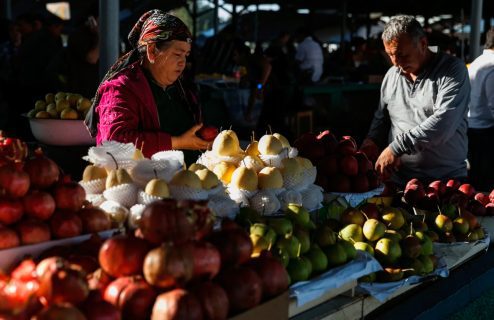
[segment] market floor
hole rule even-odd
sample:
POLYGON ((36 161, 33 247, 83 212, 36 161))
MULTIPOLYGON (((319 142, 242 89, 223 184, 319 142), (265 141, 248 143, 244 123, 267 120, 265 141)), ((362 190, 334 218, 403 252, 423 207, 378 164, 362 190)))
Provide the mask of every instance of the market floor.
POLYGON ((469 320, 473 319, 478 320, 489 320, 494 319, 494 290, 489 290, 482 295, 474 301, 469 304, 462 310, 452 315, 449 319, 452 320, 469 320))

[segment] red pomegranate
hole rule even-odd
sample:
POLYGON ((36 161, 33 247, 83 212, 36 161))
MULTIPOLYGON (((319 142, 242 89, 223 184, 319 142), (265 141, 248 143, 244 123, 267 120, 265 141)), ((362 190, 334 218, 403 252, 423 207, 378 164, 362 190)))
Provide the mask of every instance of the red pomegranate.
POLYGON ((217 248, 210 243, 206 242, 193 242, 188 245, 192 254, 193 260, 193 279, 211 279, 215 277, 218 273, 220 269, 221 265, 221 257, 219 252, 217 248))
POLYGON ((169 288, 180 285, 183 285, 192 278, 194 267, 194 262, 191 248, 185 244, 177 245, 164 244, 159 247, 149 251, 144 260, 143 269, 144 276, 147 282, 156 287, 163 288, 169 288))
POLYGON ((40 312, 36 317, 37 320, 49 320, 59 319, 82 320, 86 320, 86 318, 82 312, 78 309, 68 304, 58 304, 52 305, 47 307, 40 312))
POLYGON ((53 272, 57 270, 58 269, 65 268, 63 267, 68 268, 69 264, 67 260, 58 256, 51 256, 53 257, 46 258, 40 261, 36 267, 35 271, 38 278, 41 278, 45 273, 49 272, 53 272))
POLYGON ((117 307, 121 312, 124 319, 141 320, 148 319, 151 312, 151 309, 156 297, 156 293, 154 289, 140 277, 122 277, 124 278, 119 278, 109 284, 104 293, 104 300, 117 307))
POLYGON ((57 266, 55 270, 48 270, 39 278, 40 288, 39 286, 38 294, 45 305, 60 303, 69 303, 76 304, 80 303, 86 299, 89 293, 89 288, 86 280, 84 274, 77 270, 65 266, 59 267, 57 266))
POLYGON ((111 276, 117 277, 133 275, 142 273, 142 268, 144 260, 148 251, 148 245, 144 240, 137 238, 124 235, 120 235, 111 238, 105 241, 102 246, 99 253, 99 262, 103 270, 111 276))
POLYGON ((31 191, 22 199, 23 207, 26 214, 34 218, 42 220, 46 220, 51 217, 55 210, 56 204, 53 198, 50 193, 39 191, 31 191))
POLYGON ((26 161, 24 168, 24 170, 29 176, 31 183, 31 187, 38 189, 43 189, 47 188, 51 186, 58 181, 59 177, 59 169, 56 163, 52 160, 44 156, 41 149, 36 149, 34 157, 26 161))
POLYGON ((0 198, 0 224, 6 225, 10 225, 20 220, 23 214, 23 208, 22 204, 19 200, 15 199, 4 198, 0 198))
POLYGON ((192 320, 199 320, 203 319, 203 316, 200 302, 198 300, 194 295, 183 289, 176 289, 160 294, 157 298, 152 310, 151 320, 185 319, 192 320))
POLYGON ((78 214, 82 222, 83 230, 86 233, 95 233, 110 229, 111 227, 111 221, 105 211, 99 208, 95 207, 87 207, 80 210, 78 214))
POLYGON ((119 310, 113 305, 105 301, 95 301, 93 302, 84 304, 83 309, 84 314, 88 320, 121 320, 121 314, 119 310))
POLYGON ((100 268, 87 276, 87 278, 90 290, 97 290, 103 294, 106 288, 114 279, 106 273, 100 268))
POLYGON ((93 257, 85 255, 76 254, 68 257, 67 260, 72 268, 82 271, 86 274, 90 274, 95 271, 99 268, 99 265, 97 259, 93 257))
POLYGON ((3 188, 10 197, 17 198, 24 196, 28 192, 30 185, 30 179, 28 174, 22 170, 22 164, 18 163, 12 163, 0 167, 0 188, 3 188))
POLYGON ((201 304, 202 309, 205 319, 216 319, 218 320, 227 319, 229 308, 229 304, 228 297, 224 289, 220 286, 212 282, 205 282, 200 284, 194 288, 193 292, 196 296, 201 304))
POLYGON ((85 190, 78 183, 73 181, 69 181, 57 185, 53 192, 56 205, 57 208, 62 209, 77 211, 81 209, 86 197, 85 190))
POLYGON ((170 241, 178 243, 187 241, 193 237, 194 231, 193 226, 187 217, 187 208, 177 206, 177 200, 171 199, 166 199, 164 200, 154 202, 146 207, 142 214, 139 226, 144 237, 147 240, 153 244, 159 244, 165 241, 170 241))
POLYGON ((248 262, 247 266, 253 269, 258 275, 261 279, 262 283, 263 296, 265 299, 276 296, 288 289, 289 283, 289 278, 287 272, 285 268, 278 259, 271 257, 265 256, 260 257, 252 259, 248 262))
POLYGON ((20 240, 16 232, 15 231, 5 227, 0 227, 0 250, 16 247, 20 245, 20 240))
POLYGON ((31 219, 22 221, 17 225, 17 229, 20 236, 21 242, 23 245, 34 244, 49 241, 51 237, 50 228, 46 223, 37 220, 31 219))
POLYGON ((221 266, 230 265, 239 265, 248 261, 253 251, 253 245, 251 239, 243 229, 234 229, 230 230, 223 230, 215 232, 212 234, 209 240, 219 250, 221 257, 221 266))
POLYGON ((232 268, 227 270, 218 276, 218 280, 220 284, 225 290, 228 297, 230 308, 230 313, 235 313, 250 309, 258 305, 262 298, 262 282, 257 273, 247 267, 241 266, 242 267, 232 268))
POLYGON ((52 234, 55 238, 65 238, 74 237, 78 236, 82 234, 82 222, 80 218, 74 213, 70 211, 62 210, 56 210, 53 216, 50 221, 50 225, 52 234))

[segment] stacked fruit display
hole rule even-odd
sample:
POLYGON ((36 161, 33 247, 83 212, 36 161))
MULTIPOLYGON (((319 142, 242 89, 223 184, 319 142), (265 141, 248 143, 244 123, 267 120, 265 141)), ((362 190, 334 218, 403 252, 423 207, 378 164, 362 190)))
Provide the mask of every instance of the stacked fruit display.
MULTIPOLYGON (((60 251, 56 252, 56 257, 45 258, 36 267, 32 262, 17 269, 11 274, 11 279, 19 279, 25 283, 18 288, 29 288, 25 295, 17 297, 21 302, 18 312, 28 313, 27 319, 37 313, 39 318, 59 312, 59 318, 68 319, 71 314, 83 315, 92 319, 99 319, 105 315, 110 319, 175 319, 179 318, 208 319, 223 319, 249 309, 285 291, 288 287, 288 275, 278 259, 266 256, 251 258, 252 244, 247 233, 232 221, 225 221, 221 229, 213 232, 210 224, 204 225, 211 213, 204 203, 191 201, 161 200, 148 205, 144 211, 136 237, 132 235, 119 235, 102 242, 97 239, 91 239, 72 252, 82 252, 80 256, 67 259, 60 256, 60 251), (86 262, 95 258, 99 261, 99 267, 86 262), (88 273, 86 277, 81 269, 88 273)), ((0 285, 0 296, 13 301, 14 296, 0 285)), ((12 312, 12 303, 8 311, 12 312)), ((9 286, 3 282, 4 288, 9 286)))
POLYGON ((337 233, 327 224, 315 225, 307 209, 299 205, 289 204, 282 216, 263 216, 251 208, 242 208, 236 218, 239 223, 250 228, 250 237, 254 246, 253 252, 255 256, 262 255, 267 251, 279 260, 285 266, 290 277, 291 283, 305 281, 330 269, 344 264, 356 257, 356 249, 348 242, 337 237, 337 233))
POLYGON ((363 152, 357 151, 357 145, 354 139, 350 136, 343 136, 339 141, 328 129, 318 135, 311 133, 304 134, 294 142, 294 146, 298 149, 301 156, 306 157, 316 165, 317 169, 317 177, 316 184, 320 185, 326 191, 347 193, 351 192, 358 193, 362 193, 377 188, 380 183, 376 172, 372 163, 363 152))
POLYGON ((336 199, 325 210, 330 210, 330 214, 325 213, 320 216, 328 219, 325 224, 331 225, 334 230, 338 232, 340 238, 353 244, 355 249, 365 251, 374 256, 383 266, 384 270, 374 275, 366 276, 365 281, 374 281, 377 274, 377 280, 381 282, 397 281, 410 275, 424 275, 433 271, 437 265, 437 260, 433 253, 433 240, 438 238, 437 233, 425 223, 417 217, 411 216, 403 209, 367 202, 356 208, 346 207, 336 199))
POLYGON ((47 93, 44 100, 38 100, 35 102, 34 109, 30 110, 27 115, 31 118, 46 119, 84 119, 92 103, 90 99, 84 97, 80 94, 74 93, 58 92, 55 94, 51 93, 47 93))
POLYGON ((311 209, 317 208, 322 200, 322 191, 314 183, 317 170, 307 158, 299 157, 297 149, 291 147, 287 139, 279 133, 267 134, 263 136, 257 142, 253 137, 251 142, 244 151, 240 147, 239 139, 233 130, 223 130, 213 141, 212 150, 204 153, 198 161, 203 167, 212 171, 227 188, 231 198, 244 206, 251 206, 258 210, 268 214, 274 213, 287 203, 283 192, 289 190, 299 198, 298 202, 311 209))
POLYGON ((435 225, 439 235, 439 241, 444 242, 467 241, 476 241, 485 237, 484 232, 477 219, 476 216, 492 215, 494 206, 490 201, 489 196, 482 193, 476 193, 474 188, 469 184, 461 184, 457 181, 452 179, 445 183, 439 180, 431 182, 426 188, 418 179, 413 179, 408 182, 404 191, 404 200, 410 205, 423 210, 429 225, 435 225))
POLYGON ((71 181, 69 177, 60 178, 59 169, 55 162, 43 155, 42 151, 38 149, 33 156, 24 162, 18 161, 5 164, 0 167, 0 188, 1 192, 0 203, 0 249, 8 248, 47 241, 53 238, 65 238, 77 236, 83 233, 99 232, 110 228, 110 222, 105 213, 95 208, 83 207, 85 200, 85 191, 78 183, 71 181))

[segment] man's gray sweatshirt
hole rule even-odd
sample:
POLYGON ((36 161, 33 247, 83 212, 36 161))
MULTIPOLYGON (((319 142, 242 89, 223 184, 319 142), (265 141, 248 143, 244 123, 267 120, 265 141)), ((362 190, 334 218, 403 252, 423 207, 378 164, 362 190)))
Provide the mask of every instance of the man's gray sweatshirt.
POLYGON ((389 69, 382 83, 380 104, 367 135, 380 145, 386 145, 386 139, 395 155, 401 156, 402 166, 392 179, 402 185, 412 178, 439 179, 467 176, 466 163, 468 145, 467 132, 467 114, 470 95, 470 86, 467 69, 462 61, 450 55, 437 53, 413 83, 402 75, 400 69, 394 66, 389 69))

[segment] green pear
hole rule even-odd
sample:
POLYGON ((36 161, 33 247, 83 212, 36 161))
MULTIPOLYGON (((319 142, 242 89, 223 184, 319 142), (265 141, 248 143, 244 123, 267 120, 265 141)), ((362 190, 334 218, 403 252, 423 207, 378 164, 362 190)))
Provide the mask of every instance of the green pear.
POLYGON ((291 258, 286 268, 292 283, 308 280, 310 276, 312 267, 309 260, 303 257, 296 258, 291 258))
POLYGON ((351 241, 341 240, 339 240, 338 243, 342 246, 346 253, 347 257, 347 261, 349 261, 355 259, 356 255, 357 254, 356 249, 351 241))
POLYGON ((278 259, 282 264, 286 269, 290 259, 290 257, 286 249, 276 247, 271 249, 271 252, 274 258, 278 259))
POLYGON ((433 243, 430 237, 425 234, 424 232, 418 231, 416 233, 415 231, 415 236, 420 240, 421 246, 421 255, 432 255, 433 253, 433 243))
POLYGON ((457 207, 454 204, 448 203, 443 205, 442 204, 440 212, 445 215, 452 220, 458 215, 457 207))
POLYGON ((398 230, 399 229, 404 225, 405 221, 404 217, 401 211, 397 208, 390 207, 386 207, 382 209, 382 219, 385 225, 389 228, 394 230, 398 230))
POLYGON ((276 240, 276 234, 274 230, 267 225, 263 223, 254 223, 250 228, 250 234, 265 238, 267 242, 268 242, 270 246, 274 244, 276 240))
POLYGON ((328 265, 329 267, 333 267, 341 265, 347 262, 347 255, 345 250, 341 244, 337 242, 338 243, 336 243, 325 248, 324 247, 324 252, 326 255, 328 259, 328 265))
POLYGON ((436 218, 434 222, 435 225, 438 230, 444 233, 448 233, 452 231, 453 229, 453 224, 450 218, 447 216, 443 214, 439 214, 436 218))
POLYGON ((287 207, 285 214, 292 222, 299 225, 303 227, 306 227, 310 225, 310 215, 308 210, 302 206, 296 204, 290 203, 287 207))
POLYGON ((265 237, 254 234, 251 234, 250 237, 251 240, 253 245, 253 249, 252 256, 255 257, 259 256, 262 251, 264 250, 268 250, 271 248, 271 244, 267 238, 265 237))
POLYGON ((369 219, 364 223, 363 228, 363 234, 367 240, 372 241, 376 241, 381 238, 384 234, 386 230, 386 226, 381 222, 375 219, 369 219))
POLYGON ((340 221, 345 225, 350 224, 357 224, 361 226, 363 226, 366 220, 364 215, 360 209, 349 207, 342 213, 340 217, 340 221))
POLYGON ((422 250, 421 242, 420 239, 413 235, 408 235, 403 239, 401 243, 402 251, 404 256, 412 259, 416 258, 421 254, 422 250))
POLYGON ((325 247, 336 243, 336 233, 329 227, 325 225, 321 225, 316 229, 314 239, 317 244, 321 247, 325 247))
POLYGON ((284 237, 292 235, 293 231, 293 226, 291 221, 285 218, 269 218, 267 222, 270 227, 275 231, 278 236, 282 236, 284 237))
POLYGON ((423 275, 424 273, 424 267, 420 259, 409 259, 405 265, 406 265, 407 269, 404 269, 405 274, 404 276, 406 277, 414 275, 423 275))
POLYGON ((239 212, 235 218, 235 221, 240 225, 244 227, 250 227, 250 225, 263 220, 262 215, 257 211, 256 210, 249 207, 241 207, 239 211, 239 212))
POLYGON ((312 266, 312 271, 315 273, 319 273, 323 272, 327 269, 328 265, 328 260, 326 254, 317 245, 313 245, 310 249, 305 255, 310 261, 312 266))
POLYGON ((374 256, 374 251, 373 247, 369 244, 365 242, 355 242, 354 244, 354 248, 357 250, 364 251, 368 253, 373 256, 374 256))
POLYGON ((385 232, 383 236, 383 238, 387 238, 397 242, 399 242, 402 240, 402 236, 398 231, 390 229, 386 229, 385 232))
POLYGON ((360 225, 354 224, 349 224, 342 229, 340 230, 339 235, 343 240, 351 241, 352 240, 356 242, 362 241, 364 240, 362 228, 360 225))
POLYGON ((386 265, 392 265, 398 261, 402 254, 402 251, 399 243, 392 240, 385 238, 381 238, 376 244, 374 250, 376 259, 386 265))
POLYGON ((461 234, 467 234, 470 228, 468 220, 462 217, 458 217, 453 220, 453 228, 454 232, 461 234))
POLYGON ((428 274, 434 271, 434 264, 432 260, 429 255, 422 255, 417 258, 419 259, 423 266, 423 274, 428 274))
POLYGON ((309 251, 311 244, 310 236, 309 232, 305 230, 300 227, 296 227, 294 232, 293 234, 299 241, 301 245, 300 251, 301 255, 309 251))
POLYGON ((334 219, 340 222, 340 218, 342 214, 349 206, 348 202, 342 197, 337 197, 332 200, 331 200, 327 206, 326 211, 327 211, 326 216, 327 219, 334 219))
POLYGON ((145 193, 154 196, 164 198, 168 198, 170 195, 168 186, 165 180, 161 179, 152 179, 146 184, 145 189, 145 193))
POLYGON ((290 237, 278 239, 276 243, 276 247, 285 249, 291 258, 295 258, 299 256, 300 254, 300 245, 301 247, 299 240, 294 236, 290 236, 290 237))

